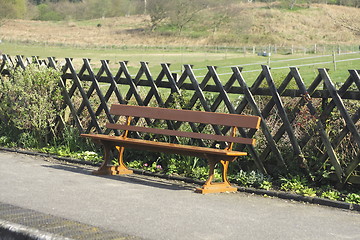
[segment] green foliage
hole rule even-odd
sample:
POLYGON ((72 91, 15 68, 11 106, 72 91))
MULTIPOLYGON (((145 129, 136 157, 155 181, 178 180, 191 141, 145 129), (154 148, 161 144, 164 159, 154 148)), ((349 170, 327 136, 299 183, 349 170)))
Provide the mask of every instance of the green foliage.
POLYGON ((163 169, 161 165, 156 162, 154 162, 150 165, 146 163, 143 165, 143 169, 146 170, 153 172, 162 172, 163 169))
POLYGON ((340 193, 338 191, 334 190, 330 190, 332 189, 325 191, 321 193, 321 197, 323 198, 327 198, 331 200, 338 200, 340 197, 340 193))
POLYGON ((301 195, 305 196, 309 196, 312 197, 316 196, 316 190, 313 188, 308 187, 308 183, 307 179, 303 178, 302 178, 299 176, 294 176, 296 177, 290 176, 290 178, 287 178, 283 177, 280 179, 282 183, 280 189, 285 191, 294 192, 301 195))
MULTIPOLYGON (((148 154, 140 160, 133 160, 128 162, 127 166, 134 168, 145 170, 153 172, 158 172, 171 175, 179 175, 193 178, 202 180, 206 180, 208 176, 209 171, 208 167, 203 166, 201 159, 191 157, 187 156, 182 156, 174 155, 170 157, 164 157, 159 158, 155 161, 150 161, 152 154, 148 154)), ((215 179, 222 179, 220 174, 217 170, 215 173, 215 179)))
POLYGON ((64 157, 70 157, 76 159, 81 159, 95 163, 101 162, 103 158, 100 149, 99 151, 100 146, 96 146, 91 140, 84 138, 80 137, 80 132, 74 127, 69 126, 65 126, 65 127, 62 131, 58 133, 56 138, 51 142, 49 142, 47 146, 40 148, 39 151, 47 153, 64 157))
POLYGON ((83 152, 79 152, 71 154, 69 156, 76 159, 82 159, 86 161, 89 161, 94 163, 98 163, 102 162, 103 158, 102 157, 99 153, 91 151, 81 151, 83 152))
POLYGON ((313 188, 306 187, 304 188, 298 192, 297 193, 302 195, 304 196, 315 197, 316 195, 316 190, 313 188))
POLYGON ((262 182, 261 181, 259 188, 262 189, 267 190, 271 190, 273 186, 272 183, 272 182, 265 180, 262 182))
POLYGON ((21 147, 30 149, 35 148, 37 148, 39 145, 38 139, 36 137, 33 132, 31 132, 25 131, 20 134, 17 142, 21 147))
POLYGON ((46 144, 51 132, 55 137, 55 121, 57 116, 61 113, 60 109, 62 102, 62 96, 58 84, 60 73, 53 69, 34 66, 30 65, 24 70, 18 70, 12 71, 10 78, 2 78, 0 86, 0 121, 4 127, 2 135, 8 136, 13 139, 17 139, 20 146, 27 147, 39 147, 46 144))
POLYGON ((143 162, 138 160, 135 160, 131 161, 127 163, 127 167, 132 168, 138 169, 142 169, 143 165, 143 162))
MULTIPOLYGON (((189 176, 194 178, 196 179, 203 180, 207 180, 207 179, 209 175, 209 171, 208 167, 194 167, 196 168, 192 168, 191 173, 189 176)), ((215 181, 219 179, 221 179, 221 177, 220 173, 216 169, 214 173, 214 177, 215 181)))
POLYGON ((360 195, 355 193, 349 193, 346 197, 345 201, 349 203, 360 204, 360 195))
POLYGON ((128 162, 127 165, 128 167, 133 168, 140 169, 152 172, 163 172, 163 167, 159 164, 156 162, 150 163, 150 164, 145 161, 135 160, 128 162))
POLYGON ((83 151, 85 150, 75 152, 71 151, 65 146, 47 146, 49 147, 44 147, 38 150, 45 153, 47 153, 63 157, 68 157, 76 159, 80 159, 94 163, 99 163, 103 160, 102 155, 98 153, 93 151, 83 151))
POLYGON ((64 15, 63 17, 59 12, 57 12, 51 9, 49 5, 45 4, 41 4, 37 6, 38 10, 38 16, 36 19, 36 20, 47 21, 59 21, 64 19, 64 15))
POLYGON ((46 21, 56 21, 66 19, 75 19, 79 20, 90 19, 96 19, 108 17, 114 17, 138 14, 144 13, 144 1, 142 0, 92 0, 83 1, 79 0, 61 1, 43 1, 34 1, 33 4, 38 10, 38 15, 35 19, 46 21))
MULTIPOLYGON (((172 174, 177 174, 185 176, 202 180, 206 180, 208 177, 209 173, 209 169, 204 159, 196 158, 198 157, 182 156, 176 156, 172 158, 171 158, 167 165, 166 170, 167 168, 167 173, 172 174)), ((222 178, 220 174, 217 170, 214 172, 214 176, 215 180, 222 178)))
POLYGON ((12 140, 9 136, 0 136, 0 146, 10 147, 14 147, 14 142, 12 140))
POLYGON ((268 190, 272 187, 271 179, 269 176, 265 176, 264 174, 254 171, 248 172, 241 170, 233 177, 230 177, 237 183, 242 186, 260 188, 268 190))
MULTIPOLYGON (((9 147, 13 147, 17 146, 17 142, 20 131, 17 129, 13 127, 9 126, 5 123, 0 120, 0 123, 2 123, 2 125, 0 129, 0 145, 2 146, 9 147)), ((1 102, 0 100, 0 104, 1 106, 1 102)))
POLYGON ((97 149, 95 145, 91 140, 80 137, 80 133, 78 129, 74 127, 69 126, 65 126, 65 127, 59 135, 57 142, 58 145, 63 146, 71 152, 92 151, 97 151, 97 149))
POLYGON ((5 18, 22 18, 25 16, 26 10, 26 0, 0 0, 0 19, 5 18))

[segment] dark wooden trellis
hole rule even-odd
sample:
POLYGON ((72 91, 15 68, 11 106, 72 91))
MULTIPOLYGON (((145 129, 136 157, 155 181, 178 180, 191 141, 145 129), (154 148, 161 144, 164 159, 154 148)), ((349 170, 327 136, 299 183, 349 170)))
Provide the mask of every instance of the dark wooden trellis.
MULTIPOLYGON (((263 149, 246 146, 258 170, 264 173, 268 172, 267 160, 271 154, 280 168, 287 169, 290 164, 289 159, 279 146, 280 141, 288 141, 292 154, 292 160, 306 171, 310 171, 306 157, 306 147, 316 136, 321 142, 323 147, 317 161, 323 163, 329 160, 339 183, 350 182, 360 184, 360 179, 358 175, 360 159, 359 153, 360 145, 360 138, 358 121, 360 117, 360 104, 351 115, 343 102, 347 100, 360 101, 360 81, 359 70, 349 70, 349 76, 337 90, 329 75, 327 69, 322 68, 318 69, 318 75, 310 85, 306 88, 298 68, 290 67, 289 73, 277 88, 269 67, 262 65, 262 71, 252 85, 248 87, 239 67, 232 67, 232 74, 228 80, 220 79, 215 66, 209 66, 207 73, 201 80, 197 78, 190 65, 184 65, 184 71, 179 75, 172 73, 169 64, 161 64, 161 72, 156 76, 152 75, 147 63, 142 61, 140 67, 135 75, 131 75, 127 67, 127 62, 121 62, 115 75, 110 68, 108 61, 102 60, 99 70, 95 73, 88 59, 83 59, 80 70, 76 70, 71 58, 66 58, 63 66, 59 67, 54 57, 41 60, 36 57, 28 58, 22 56, 10 57, 3 54, 3 61, 0 65, 0 73, 5 73, 8 68, 24 68, 32 63, 58 69, 62 71, 60 84, 63 90, 63 95, 66 103, 63 108, 68 107, 75 125, 80 131, 85 133, 94 132, 106 134, 110 133, 99 120, 100 116, 110 122, 114 122, 118 120, 109 113, 109 106, 115 102, 123 104, 129 103, 144 106, 152 104, 162 107, 171 107, 175 98, 181 96, 184 90, 190 95, 190 100, 183 108, 189 109, 200 108, 205 111, 218 111, 241 114, 247 111, 262 118, 261 133, 253 131, 246 132, 240 128, 241 135, 249 137, 259 133, 266 143, 263 149), (294 124, 300 112, 304 108, 308 111, 314 122, 314 127, 303 133, 300 140, 296 135, 294 124), (354 158, 345 163, 339 159, 338 148, 343 140, 349 136, 354 148, 357 152, 354 158), (334 112, 338 112, 343 122, 340 133, 335 136, 329 136, 328 129, 331 124, 327 121, 334 112), (268 122, 269 118, 274 111, 280 120, 280 126, 275 130, 268 122), (295 99, 293 106, 290 110, 286 109, 284 99, 288 98, 295 99), (266 96, 266 104, 259 105, 259 96, 266 96), (295 82, 297 89, 287 89, 291 81, 295 82), (81 96, 81 103, 74 103, 75 95, 81 96), (322 99, 321 109, 313 99, 322 99), (215 94, 210 100, 206 97, 208 92, 215 94), (233 98, 240 99, 237 103, 233 98)), ((205 126, 190 124, 191 129, 198 132, 202 132, 205 126)), ((213 125, 213 130, 218 134, 227 134, 228 128, 220 129, 213 125)), ((180 127, 181 123, 167 122, 167 128, 176 129, 180 127)))

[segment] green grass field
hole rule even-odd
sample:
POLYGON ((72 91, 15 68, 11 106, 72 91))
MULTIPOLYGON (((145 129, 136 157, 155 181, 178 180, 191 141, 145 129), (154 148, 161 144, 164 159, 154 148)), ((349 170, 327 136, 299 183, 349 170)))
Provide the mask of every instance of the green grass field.
POLYGON ((290 66, 298 66, 302 77, 306 84, 310 84, 316 76, 318 68, 326 68, 330 69, 330 77, 335 82, 343 82, 348 76, 348 69, 360 69, 360 52, 339 55, 335 54, 336 64, 336 70, 332 55, 325 55, 303 54, 290 55, 274 54, 270 57, 266 57, 258 56, 252 53, 239 53, 228 51, 229 50, 208 52, 202 51, 189 51, 179 48, 173 49, 135 48, 89 48, 69 46, 59 46, 39 44, 40 45, 33 44, 1 42, 0 45, 0 51, 11 56, 19 55, 23 55, 27 57, 36 56, 43 58, 53 56, 60 60, 66 57, 74 58, 75 65, 78 69, 82 63, 82 58, 87 58, 91 59, 92 66, 95 71, 100 67, 100 60, 110 60, 110 66, 114 74, 117 70, 119 61, 129 61, 128 67, 131 74, 136 75, 142 60, 149 63, 150 70, 155 78, 158 74, 161 68, 160 63, 171 63, 170 69, 174 72, 181 73, 184 64, 189 64, 194 65, 194 71, 200 82, 207 71, 206 66, 218 66, 217 70, 221 80, 225 82, 231 77, 231 66, 243 66, 243 75, 249 86, 253 82, 260 73, 262 64, 269 65, 272 69, 272 74, 276 82, 280 82, 288 74, 290 66))

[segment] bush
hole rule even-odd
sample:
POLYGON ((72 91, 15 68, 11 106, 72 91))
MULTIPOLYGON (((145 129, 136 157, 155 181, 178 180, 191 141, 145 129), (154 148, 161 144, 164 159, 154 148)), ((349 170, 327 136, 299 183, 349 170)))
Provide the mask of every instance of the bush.
POLYGON ((25 16, 27 8, 27 1, 23 0, 13 0, 11 1, 7 0, 0 0, 0 19, 5 18, 22 18, 25 16))
POLYGON ((10 77, 1 79, 0 90, 0 121, 3 126, 7 126, 1 130, 1 135, 9 136, 13 141, 17 141, 21 147, 39 147, 45 145, 49 140, 50 133, 55 137, 55 122, 56 118, 61 112, 62 99, 61 90, 58 85, 60 73, 53 69, 34 66, 30 65, 24 70, 21 69, 12 71, 10 77))
POLYGON ((59 21, 64 19, 64 16, 63 16, 59 13, 53 10, 46 4, 41 4, 37 6, 38 10, 38 16, 36 19, 36 20, 47 21, 59 21))

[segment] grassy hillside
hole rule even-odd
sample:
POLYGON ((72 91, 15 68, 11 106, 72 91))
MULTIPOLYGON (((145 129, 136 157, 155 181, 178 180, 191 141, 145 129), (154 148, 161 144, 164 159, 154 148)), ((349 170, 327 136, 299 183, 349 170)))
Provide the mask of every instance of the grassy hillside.
POLYGON ((149 31, 150 19, 148 15, 143 15, 82 21, 48 22, 24 20, 9 20, 3 21, 0 27, 0 38, 4 41, 22 41, 38 43, 84 46, 204 46, 212 45, 229 46, 245 46, 275 44, 279 46, 286 45, 292 45, 301 46, 315 44, 358 44, 360 39, 360 9, 333 5, 312 5, 290 10, 258 3, 242 3, 223 8, 205 9, 198 13, 194 21, 188 24, 180 34, 165 23, 157 28, 155 32, 149 31))

